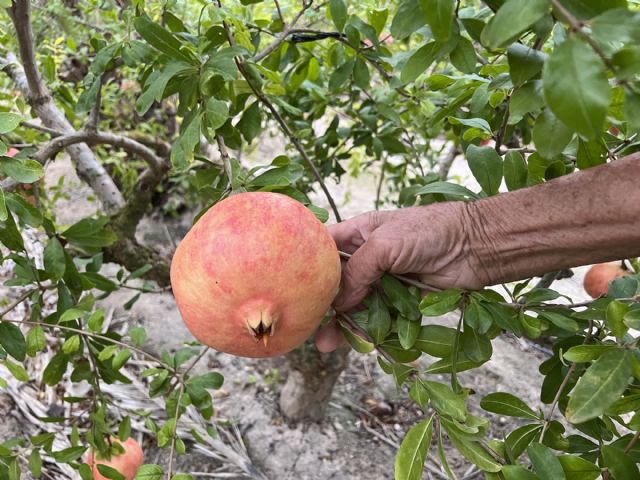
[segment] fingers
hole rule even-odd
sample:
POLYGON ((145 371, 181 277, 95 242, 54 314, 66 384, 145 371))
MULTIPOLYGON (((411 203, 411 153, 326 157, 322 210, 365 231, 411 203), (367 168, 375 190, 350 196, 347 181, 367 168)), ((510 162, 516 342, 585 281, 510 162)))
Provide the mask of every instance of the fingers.
POLYGON ((372 230, 371 214, 363 214, 340 223, 328 226, 328 229, 335 241, 338 249, 347 253, 351 254, 357 250, 366 240, 372 230))
POLYGON ((339 327, 336 320, 334 319, 318 331, 315 338, 316 347, 320 352, 325 353, 332 352, 346 343, 346 340, 339 327))
POLYGON ((341 289, 334 301, 334 306, 337 311, 348 311, 357 306, 364 298, 367 294, 371 285, 381 278, 384 272, 391 266, 389 256, 384 243, 375 238, 375 236, 370 236, 366 242, 353 253, 351 257, 343 268, 341 289))

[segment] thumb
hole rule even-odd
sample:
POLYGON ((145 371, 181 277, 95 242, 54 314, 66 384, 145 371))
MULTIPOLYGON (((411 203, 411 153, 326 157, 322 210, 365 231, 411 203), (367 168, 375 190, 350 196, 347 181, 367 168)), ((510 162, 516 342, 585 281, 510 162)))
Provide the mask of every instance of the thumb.
POLYGON ((341 288, 334 302, 334 306, 337 311, 347 311, 358 305, 364 298, 367 294, 371 285, 381 278, 385 271, 387 271, 391 265, 389 255, 387 254, 385 245, 378 240, 372 235, 368 239, 361 247, 356 250, 346 264, 343 270, 341 288))

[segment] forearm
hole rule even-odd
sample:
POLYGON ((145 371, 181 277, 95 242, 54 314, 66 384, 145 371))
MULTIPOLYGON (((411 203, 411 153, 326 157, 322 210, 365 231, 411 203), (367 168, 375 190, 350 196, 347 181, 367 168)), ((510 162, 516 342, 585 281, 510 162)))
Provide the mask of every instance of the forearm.
POLYGON ((635 154, 609 164, 578 172, 529 188, 496 196, 467 205, 468 220, 465 226, 470 240, 470 248, 489 284, 512 281, 564 268, 631 257, 640 256, 640 154, 635 154))

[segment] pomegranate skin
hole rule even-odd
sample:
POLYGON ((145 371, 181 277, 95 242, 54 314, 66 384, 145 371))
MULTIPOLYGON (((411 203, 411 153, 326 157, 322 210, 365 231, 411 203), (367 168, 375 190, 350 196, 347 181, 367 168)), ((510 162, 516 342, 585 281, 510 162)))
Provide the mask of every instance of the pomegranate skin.
POLYGON ((614 263, 604 263, 595 265, 590 268, 585 276, 583 284, 585 291, 593 298, 597 298, 607 294, 608 290, 609 282, 615 279, 623 276, 627 274, 627 272, 614 263))
POLYGON ((112 456, 110 460, 95 460, 93 451, 89 453, 87 464, 92 467, 94 480, 109 480, 98 472, 97 465, 104 465, 113 468, 121 474, 127 480, 134 480, 138 470, 144 463, 144 457, 142 449, 137 441, 132 438, 128 438, 125 442, 121 442, 115 438, 114 440, 119 442, 125 450, 123 454, 116 456, 112 456))
POLYGON ((252 192, 233 195, 215 205, 203 215, 180 243, 172 260, 171 281, 174 295, 185 325, 200 342, 217 350, 239 356, 258 358, 277 356, 293 350, 311 336, 321 322, 338 290, 341 272, 339 255, 334 241, 323 224, 300 203, 282 194, 263 192, 252 192))

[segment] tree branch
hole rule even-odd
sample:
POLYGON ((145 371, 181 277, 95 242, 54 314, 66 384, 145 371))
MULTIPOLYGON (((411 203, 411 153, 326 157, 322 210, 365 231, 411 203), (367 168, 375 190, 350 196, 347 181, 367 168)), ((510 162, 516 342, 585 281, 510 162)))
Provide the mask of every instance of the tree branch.
MULTIPOLYGON (((283 132, 289 139, 301 156, 315 177, 324 193, 333 211, 335 217, 338 222, 343 221, 334 200, 317 168, 284 119, 280 114, 273 104, 263 92, 253 84, 251 77, 247 72, 244 63, 236 56, 235 61, 239 71, 256 97, 267 107, 280 126, 283 132)), ((222 21, 229 42, 231 46, 235 46, 236 43, 227 23, 222 21)), ((218 7, 221 7, 221 1, 217 0, 218 7)))
MULTIPOLYGON (((283 31, 278 35, 274 41, 263 50, 255 55, 250 61, 259 62, 279 47, 286 39, 288 37, 298 21, 304 14, 308 8, 310 8, 313 2, 312 0, 307 1, 303 0, 303 7, 289 24, 285 25, 283 20, 283 31)), ((281 18, 283 17, 278 4, 276 0, 278 12, 281 18)))
MULTIPOLYGON (((54 103, 48 90, 44 84, 38 70, 34 51, 33 34, 30 21, 30 0, 16 0, 8 11, 14 24, 22 62, 22 66, 13 54, 9 52, 1 67, 10 77, 18 87, 31 106, 36 115, 40 118, 44 126, 65 133, 75 131, 63 113, 54 103)), ((68 152, 79 177, 91 187, 102 204, 104 211, 108 214, 116 213, 124 203, 122 195, 112 179, 87 145, 77 144, 69 147, 68 152)))
POLYGON ((224 140, 222 136, 216 133, 216 139, 223 164, 224 170, 228 178, 228 183, 227 190, 230 191, 232 190, 232 185, 233 173, 230 158, 224 140))

